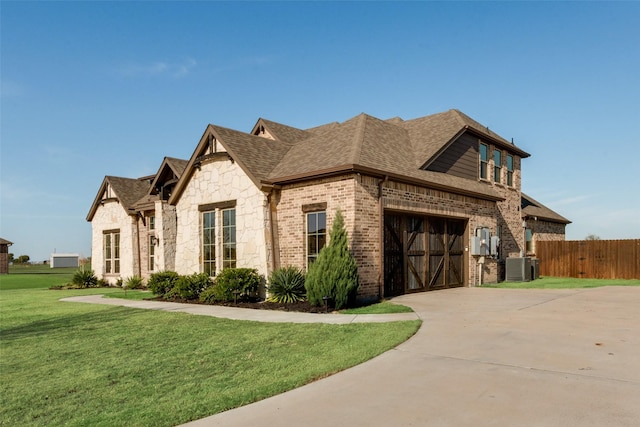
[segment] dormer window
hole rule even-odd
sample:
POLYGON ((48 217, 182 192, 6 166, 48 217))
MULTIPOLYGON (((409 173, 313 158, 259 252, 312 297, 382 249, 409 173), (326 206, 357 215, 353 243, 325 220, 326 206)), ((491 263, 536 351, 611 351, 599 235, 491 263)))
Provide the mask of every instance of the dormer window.
POLYGON ((480 179, 484 180, 488 179, 487 171, 488 167, 488 147, 486 144, 480 143, 479 149, 480 155, 480 168, 479 173, 480 179))
POLYGON ((493 176, 494 182, 499 183, 501 182, 502 158, 502 153, 500 150, 494 149, 494 174, 493 176))

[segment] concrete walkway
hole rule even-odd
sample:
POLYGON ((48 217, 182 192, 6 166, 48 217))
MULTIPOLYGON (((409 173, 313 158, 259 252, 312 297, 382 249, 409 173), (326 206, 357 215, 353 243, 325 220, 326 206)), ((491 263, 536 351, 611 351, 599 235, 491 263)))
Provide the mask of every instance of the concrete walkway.
POLYGON ((404 313, 388 314, 362 315, 336 314, 338 313, 323 314, 292 312, 269 310, 248 309, 211 305, 178 303, 171 302, 153 301, 128 300, 117 298, 105 298, 101 295, 89 295, 65 298, 60 301, 77 302, 130 307, 135 308, 188 313, 198 315, 203 315, 229 319, 277 323, 320 323, 337 324, 364 323, 415 320, 419 318, 417 313, 404 313))
POLYGON ((425 322, 415 336, 395 349, 358 366, 283 394, 249 405, 186 424, 190 427, 233 426, 415 426, 640 426, 640 287, 605 287, 585 290, 519 290, 476 288, 461 288, 399 297, 395 301, 412 307, 425 322))

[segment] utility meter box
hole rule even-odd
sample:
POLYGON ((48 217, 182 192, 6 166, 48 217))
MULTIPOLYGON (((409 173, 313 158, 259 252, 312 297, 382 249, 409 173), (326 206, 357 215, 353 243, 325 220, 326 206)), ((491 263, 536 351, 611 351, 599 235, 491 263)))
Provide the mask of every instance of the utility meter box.
POLYGON ((491 237, 489 228, 480 228, 476 230, 476 236, 471 237, 471 255, 480 256, 487 256, 491 255, 491 237))

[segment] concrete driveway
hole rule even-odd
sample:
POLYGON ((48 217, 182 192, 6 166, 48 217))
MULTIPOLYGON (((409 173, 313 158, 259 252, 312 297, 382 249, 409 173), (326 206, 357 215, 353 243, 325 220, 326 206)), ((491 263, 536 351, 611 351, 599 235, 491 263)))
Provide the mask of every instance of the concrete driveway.
POLYGON ((191 427, 222 426, 419 426, 640 426, 640 287, 604 287, 592 289, 566 290, 519 290, 476 288, 462 288, 397 297, 395 301, 412 307, 424 321, 422 328, 408 341, 368 362, 314 383, 256 403, 187 424, 191 427))

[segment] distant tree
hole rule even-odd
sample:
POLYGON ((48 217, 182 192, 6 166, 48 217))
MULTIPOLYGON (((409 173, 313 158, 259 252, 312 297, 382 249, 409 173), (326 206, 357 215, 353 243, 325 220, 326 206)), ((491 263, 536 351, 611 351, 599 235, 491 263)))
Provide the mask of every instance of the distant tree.
POLYGON ((16 259, 14 261, 15 263, 20 264, 25 264, 29 262, 30 258, 28 255, 21 255, 16 259))
POLYGON ((14 261, 14 254, 12 253, 8 253, 8 261, 9 263, 13 263, 14 261))
POLYGON ((602 239, 598 236, 594 234, 590 234, 584 238, 586 239, 584 240, 600 240, 602 239))

